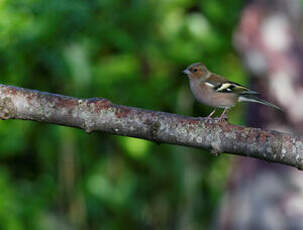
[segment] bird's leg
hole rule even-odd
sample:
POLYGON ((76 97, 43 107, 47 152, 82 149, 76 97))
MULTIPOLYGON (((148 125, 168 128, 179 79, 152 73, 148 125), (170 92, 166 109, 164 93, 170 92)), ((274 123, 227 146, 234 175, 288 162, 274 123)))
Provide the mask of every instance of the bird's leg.
POLYGON ((217 110, 215 109, 207 116, 207 120, 209 120, 215 112, 217 110))
POLYGON ((224 110, 220 117, 219 116, 219 121, 228 120, 228 118, 226 114, 226 113, 229 108, 224 108, 224 110))

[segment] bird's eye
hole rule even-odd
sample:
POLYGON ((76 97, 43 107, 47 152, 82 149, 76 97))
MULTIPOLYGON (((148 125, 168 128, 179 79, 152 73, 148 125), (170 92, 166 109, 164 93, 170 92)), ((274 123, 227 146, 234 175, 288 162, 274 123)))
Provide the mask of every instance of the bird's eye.
POLYGON ((193 72, 197 72, 198 70, 199 69, 195 68, 194 67, 193 72))

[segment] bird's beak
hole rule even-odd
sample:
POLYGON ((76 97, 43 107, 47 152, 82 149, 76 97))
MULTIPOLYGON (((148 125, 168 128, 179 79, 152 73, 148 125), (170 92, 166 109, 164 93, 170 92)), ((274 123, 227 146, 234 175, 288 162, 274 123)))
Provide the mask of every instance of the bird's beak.
POLYGON ((189 75, 191 72, 187 69, 186 69, 182 72, 185 74, 189 75))

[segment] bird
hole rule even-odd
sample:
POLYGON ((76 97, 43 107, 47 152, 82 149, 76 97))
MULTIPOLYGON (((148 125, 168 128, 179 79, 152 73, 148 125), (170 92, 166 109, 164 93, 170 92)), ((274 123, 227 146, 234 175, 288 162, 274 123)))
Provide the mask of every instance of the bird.
POLYGON ((207 117, 209 120, 215 112, 217 108, 224 109, 218 120, 222 121, 225 115, 228 120, 228 118, 226 115, 227 111, 234 106, 239 102, 253 102, 262 104, 276 109, 281 111, 280 107, 260 98, 258 92, 249 89, 237 83, 228 80, 222 76, 216 74, 211 72, 207 68, 203 63, 199 62, 200 63, 194 63, 188 66, 183 72, 189 79, 190 88, 194 96, 198 102, 215 108, 207 117))

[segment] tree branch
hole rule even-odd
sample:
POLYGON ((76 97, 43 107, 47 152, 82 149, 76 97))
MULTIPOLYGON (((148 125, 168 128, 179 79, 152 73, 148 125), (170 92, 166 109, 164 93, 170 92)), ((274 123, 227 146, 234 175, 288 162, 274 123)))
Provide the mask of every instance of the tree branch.
POLYGON ((114 104, 107 99, 99 98, 82 99, 10 86, 0 85, 0 119, 17 119, 30 120, 80 128, 89 133, 95 131, 100 131, 112 134, 126 136, 141 138, 157 142, 204 148, 216 154, 225 152, 243 156, 247 156, 262 159, 271 162, 275 162, 297 167, 299 169, 303 169, 303 138, 293 136, 289 134, 279 132, 239 126, 234 125, 214 119, 196 118, 161 112, 152 111, 114 104))

